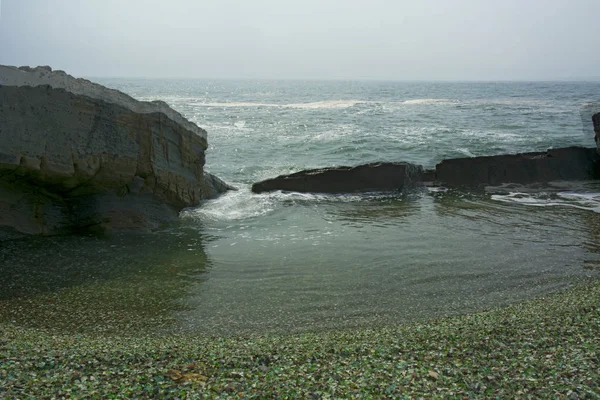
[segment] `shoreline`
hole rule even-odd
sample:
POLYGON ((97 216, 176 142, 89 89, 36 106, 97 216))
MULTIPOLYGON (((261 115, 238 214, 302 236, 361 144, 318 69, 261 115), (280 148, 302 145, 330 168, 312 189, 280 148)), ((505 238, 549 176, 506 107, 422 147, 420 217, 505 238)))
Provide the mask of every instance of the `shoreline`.
POLYGON ((600 390, 600 279, 592 278, 560 291, 492 310, 388 327, 335 330, 296 334, 234 337, 201 337, 191 334, 155 337, 90 334, 64 335, 0 323, 0 397, 13 398, 35 397, 146 398, 281 397, 285 398, 380 397, 521 397, 598 398, 600 390))

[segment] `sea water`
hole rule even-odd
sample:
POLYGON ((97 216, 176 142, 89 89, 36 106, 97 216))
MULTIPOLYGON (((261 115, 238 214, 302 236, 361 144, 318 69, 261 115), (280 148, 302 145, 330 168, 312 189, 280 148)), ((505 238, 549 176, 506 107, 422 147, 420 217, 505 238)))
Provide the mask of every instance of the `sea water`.
MULTIPOLYGON (((74 290, 80 298, 106 304, 102 312, 115 307, 115 296, 98 297, 97 291, 138 286, 138 296, 122 296, 119 305, 125 314, 150 308, 171 316, 167 329, 216 334, 282 332, 392 324, 484 309, 505 304, 560 288, 582 278, 597 275, 600 267, 600 185, 595 182, 556 182, 549 185, 510 185, 471 192, 426 188, 406 192, 335 195, 284 193, 251 194, 251 183, 302 169, 383 161, 408 161, 431 168, 442 159, 546 150, 553 147, 595 146, 588 104, 600 99, 599 82, 376 82, 152 80, 144 79, 92 79, 143 100, 162 100, 208 132, 207 170, 240 189, 181 212, 180 222, 149 235, 102 238, 50 238, 10 242, 0 252, 12 284, 0 299, 7 309, 27 298, 31 305, 49 300, 69 310, 74 290), (47 283, 25 283, 24 273, 41 281, 47 283)), ((20 318, 5 312, 1 317, 25 324, 39 324, 40 318, 20 318)), ((98 319, 88 318, 78 326, 99 324, 98 319)))

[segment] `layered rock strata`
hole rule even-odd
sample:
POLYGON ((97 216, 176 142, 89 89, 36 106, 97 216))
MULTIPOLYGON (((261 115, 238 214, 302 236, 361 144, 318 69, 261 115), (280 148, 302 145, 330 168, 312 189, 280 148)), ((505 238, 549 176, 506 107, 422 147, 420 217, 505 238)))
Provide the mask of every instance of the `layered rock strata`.
POLYGON ((20 69, 0 66, 0 232, 0 238, 12 237, 15 232, 30 234, 51 234, 91 228, 103 230, 123 229, 148 230, 175 219, 182 208, 196 205, 203 199, 215 196, 231 187, 204 171, 204 153, 207 147, 206 132, 189 121, 162 102, 140 102, 120 92, 43 67, 20 69))

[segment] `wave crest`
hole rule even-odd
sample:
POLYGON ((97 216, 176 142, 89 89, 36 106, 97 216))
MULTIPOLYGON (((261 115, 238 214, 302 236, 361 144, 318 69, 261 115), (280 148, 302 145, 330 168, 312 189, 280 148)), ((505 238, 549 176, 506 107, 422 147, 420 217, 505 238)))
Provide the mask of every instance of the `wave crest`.
POLYGON ((519 204, 528 206, 543 207, 550 207, 557 206, 570 207, 600 213, 600 193, 559 192, 554 196, 549 196, 545 193, 536 194, 517 192, 511 192, 505 195, 495 194, 490 197, 494 200, 508 203, 519 204))
POLYGON ((284 104, 270 103, 248 102, 199 102, 193 103, 193 105, 207 107, 222 107, 226 108, 231 107, 267 107, 282 108, 305 109, 336 109, 349 108, 359 104, 369 103, 367 101, 355 100, 328 100, 326 101, 322 101, 303 103, 296 103, 284 104))

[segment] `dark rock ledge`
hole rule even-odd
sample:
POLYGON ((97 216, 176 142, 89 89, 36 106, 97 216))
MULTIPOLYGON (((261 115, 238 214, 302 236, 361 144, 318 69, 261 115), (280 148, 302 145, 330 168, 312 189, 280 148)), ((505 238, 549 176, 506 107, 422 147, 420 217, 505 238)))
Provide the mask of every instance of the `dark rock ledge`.
POLYGON ((361 165, 353 167, 336 167, 301 171, 290 175, 285 175, 255 183, 252 187, 252 191, 256 193, 277 190, 324 193, 340 193, 395 190, 412 188, 421 182, 423 171, 422 167, 413 164, 400 162, 398 163, 376 163, 361 165))
POLYGON ((574 147, 550 149, 545 152, 537 152, 483 157, 463 158, 444 160, 435 166, 435 180, 445 186, 454 187, 466 186, 497 185, 505 183, 517 183, 521 184, 540 183, 555 181, 570 181, 596 179, 598 175, 598 162, 600 158, 595 148, 574 147))
MULTIPOLYGON (((524 184, 557 181, 586 180, 599 178, 599 156, 596 148, 568 147, 539 152, 443 160, 432 170, 423 171, 421 166, 405 163, 378 163, 349 167, 337 167, 303 171, 288 175, 284 175, 256 183, 252 187, 253 192, 258 193, 277 190, 307 192, 331 193, 402 190, 425 184, 436 184, 451 187, 468 187, 514 183, 524 184)), ((600 118, 600 113, 595 116, 600 118)))
POLYGON ((252 191, 258 193, 278 190, 304 192, 335 193, 344 193, 399 190, 408 189, 421 185, 441 185, 451 187, 477 187, 507 183, 515 183, 524 184, 557 181, 591 180, 600 178, 600 111, 600 103, 587 103, 582 112, 582 119, 586 130, 591 116, 597 148, 572 147, 551 149, 544 152, 538 152, 442 160, 433 170, 423 170, 422 166, 406 163, 377 163, 348 167, 335 167, 302 171, 288 175, 283 175, 256 183, 252 187, 252 191))

